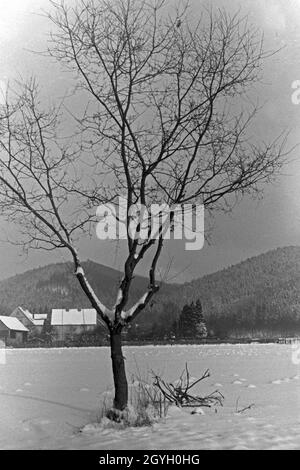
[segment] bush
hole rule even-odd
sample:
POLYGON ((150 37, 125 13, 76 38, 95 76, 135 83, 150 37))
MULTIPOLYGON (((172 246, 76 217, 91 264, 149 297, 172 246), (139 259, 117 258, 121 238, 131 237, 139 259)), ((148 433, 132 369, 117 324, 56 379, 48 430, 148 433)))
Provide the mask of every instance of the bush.
POLYGON ((114 426, 116 425, 123 427, 134 426, 132 427, 149 426, 167 416, 168 402, 158 389, 148 381, 136 375, 132 375, 129 385, 129 391, 128 408, 122 412, 118 411, 113 408, 113 391, 108 391, 104 393, 102 405, 99 419, 102 425, 114 426))

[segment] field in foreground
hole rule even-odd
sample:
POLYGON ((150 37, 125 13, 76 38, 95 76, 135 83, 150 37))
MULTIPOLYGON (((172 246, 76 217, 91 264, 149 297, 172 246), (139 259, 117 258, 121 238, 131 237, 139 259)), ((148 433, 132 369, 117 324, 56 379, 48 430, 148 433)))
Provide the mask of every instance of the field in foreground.
POLYGON ((151 427, 120 430, 105 426, 87 424, 97 422, 99 405, 103 395, 110 387, 112 382, 108 348, 19 350, 0 351, 0 449, 243 449, 300 449, 300 367, 297 363, 300 356, 295 346, 273 344, 227 345, 216 345, 125 347, 125 352, 128 376, 137 372, 137 367, 145 373, 152 369, 169 380, 176 380, 187 360, 191 374, 197 378, 208 367, 212 375, 200 389, 206 392, 219 389, 225 397, 224 407, 213 410, 205 410, 205 415, 192 415, 172 407, 167 418, 151 427), (251 404, 255 405, 241 413, 235 412, 251 404))

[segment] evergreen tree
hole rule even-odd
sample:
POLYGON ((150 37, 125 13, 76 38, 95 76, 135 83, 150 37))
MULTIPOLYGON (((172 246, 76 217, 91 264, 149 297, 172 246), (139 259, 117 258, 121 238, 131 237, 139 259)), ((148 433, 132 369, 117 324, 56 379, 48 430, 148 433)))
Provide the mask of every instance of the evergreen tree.
POLYGON ((187 304, 183 306, 183 308, 179 318, 178 325, 178 336, 183 338, 191 336, 192 328, 190 320, 192 312, 191 306, 187 304))
POLYGON ((47 317, 44 322, 41 333, 41 337, 47 342, 51 344, 52 344, 53 336, 52 338, 53 332, 53 328, 51 324, 51 314, 48 313, 47 317))
POLYGON ((178 325, 178 332, 180 337, 187 338, 192 338, 207 337, 207 331, 205 321, 202 312, 202 306, 200 300, 197 300, 195 305, 193 301, 192 303, 183 307, 179 320, 178 325))
POLYGON ((197 299, 196 303, 194 306, 194 311, 193 318, 195 318, 195 322, 196 334, 197 337, 207 337, 207 329, 204 317, 202 311, 202 305, 199 299, 197 299))

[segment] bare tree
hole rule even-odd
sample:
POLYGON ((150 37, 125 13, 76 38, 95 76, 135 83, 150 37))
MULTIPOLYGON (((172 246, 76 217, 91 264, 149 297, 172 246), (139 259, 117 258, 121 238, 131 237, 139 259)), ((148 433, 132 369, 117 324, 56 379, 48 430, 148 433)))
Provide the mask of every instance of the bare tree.
MULTIPOLYGON (((38 88, 34 80, 22 86, 19 92, 1 108, 0 133, 1 160, 0 165, 0 192, 2 213, 22 227, 24 242, 27 248, 60 249, 68 250, 73 260, 76 276, 85 294, 110 333, 112 365, 115 388, 114 409, 119 412, 127 407, 128 392, 121 338, 121 330, 144 309, 159 288, 156 278, 157 264, 163 248, 164 239, 161 230, 156 238, 134 239, 127 237, 128 252, 115 304, 108 307, 97 297, 84 272, 76 246, 82 231, 89 230, 94 220, 94 208, 101 203, 114 202, 119 194, 126 195, 127 216, 132 205, 139 202, 148 208, 152 202, 169 204, 202 203, 208 211, 230 209, 237 199, 245 194, 255 194, 278 173, 288 153, 284 150, 285 137, 281 136, 270 143, 258 143, 255 138, 249 141, 249 129, 257 112, 256 107, 249 107, 244 99, 249 86, 259 80, 262 62, 272 54, 264 51, 259 33, 238 15, 230 16, 220 9, 215 13, 207 11, 196 21, 191 17, 187 6, 171 9, 165 0, 79 0, 75 8, 53 2, 53 11, 47 15, 54 26, 47 53, 73 71, 76 81, 76 91, 86 98, 87 105, 82 115, 76 115, 78 146, 60 139, 60 111, 54 108, 43 112, 39 99, 38 88), (133 305, 129 305, 129 296, 135 269, 146 254, 149 260, 149 286, 144 295, 133 305)), ((130 218, 126 217, 126 229, 128 234, 130 218)))

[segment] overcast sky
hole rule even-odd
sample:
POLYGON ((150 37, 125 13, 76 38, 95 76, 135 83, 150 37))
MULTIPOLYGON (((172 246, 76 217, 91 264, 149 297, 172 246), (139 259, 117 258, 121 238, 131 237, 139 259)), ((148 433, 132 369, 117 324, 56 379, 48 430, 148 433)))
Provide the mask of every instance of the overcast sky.
MULTIPOLYGON (((291 163, 284 169, 284 173, 275 184, 266 188, 264 198, 259 202, 246 199, 229 215, 218 215, 214 218, 210 244, 206 244, 201 251, 185 251, 183 242, 168 243, 162 261, 162 267, 171 264, 169 277, 174 276, 173 281, 188 280, 233 264, 247 258, 277 247, 300 244, 300 166, 299 149, 293 153, 291 163)), ((258 137, 268 139, 290 128, 290 146, 300 142, 300 107, 291 102, 292 82, 300 79, 300 0, 227 0, 199 1, 193 0, 193 8, 199 12, 202 5, 224 6, 232 12, 240 8, 242 12, 248 13, 253 23, 264 32, 266 47, 276 49, 285 46, 281 52, 267 61, 264 71, 264 82, 257 91, 260 102, 265 104, 257 121, 255 131, 258 137)), ((0 87, 4 90, 8 80, 33 73, 37 75, 43 86, 43 95, 51 97, 63 95, 68 85, 67 76, 59 70, 56 64, 45 58, 32 54, 30 50, 43 49, 49 29, 49 21, 37 14, 44 8, 49 9, 49 0, 0 0, 0 87)), ((32 253, 27 259, 14 247, 0 241, 0 278, 5 278, 27 269, 52 262, 69 260, 67 255, 32 253)), ((83 259, 88 258, 116 268, 121 268, 124 253, 122 243, 110 242, 102 242, 95 240, 83 240, 80 247, 83 259)), ((7 227, 1 219, 2 239, 7 227)))

